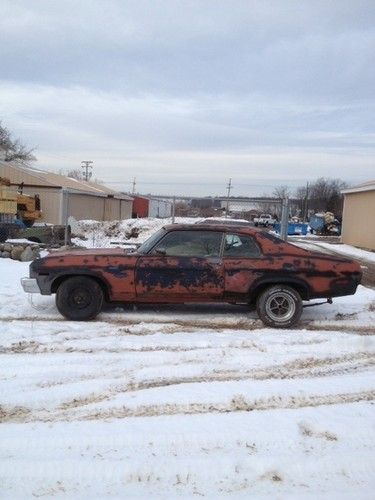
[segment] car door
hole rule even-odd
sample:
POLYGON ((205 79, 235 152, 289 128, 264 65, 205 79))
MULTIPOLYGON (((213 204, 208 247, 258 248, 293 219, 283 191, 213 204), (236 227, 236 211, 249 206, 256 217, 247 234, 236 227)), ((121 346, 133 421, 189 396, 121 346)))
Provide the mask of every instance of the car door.
POLYGON ((258 245, 252 236, 239 233, 227 233, 224 237, 223 259, 225 288, 224 297, 228 300, 247 300, 248 292, 252 284, 257 278, 260 270, 264 265, 264 258, 258 245))
POLYGON ((136 266, 135 280, 137 300, 149 302, 160 302, 207 301, 218 300, 222 297, 224 289, 224 276, 222 260, 220 256, 223 236, 223 232, 204 230, 179 230, 170 231, 145 255, 139 257, 136 266))

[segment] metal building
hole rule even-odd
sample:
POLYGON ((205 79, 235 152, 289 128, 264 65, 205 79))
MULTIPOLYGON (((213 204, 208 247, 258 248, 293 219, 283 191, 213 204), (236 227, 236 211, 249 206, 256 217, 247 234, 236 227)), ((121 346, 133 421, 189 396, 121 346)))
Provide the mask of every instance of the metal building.
POLYGON ((170 201, 152 197, 135 195, 133 202, 133 217, 137 218, 145 217, 162 218, 172 217, 172 202, 170 201))
POLYGON ((21 165, 16 162, 7 162, 0 160, 0 177, 8 178, 16 191, 22 184, 23 193, 32 195, 39 194, 41 203, 42 215, 41 222, 57 224, 64 224, 67 217, 71 216, 78 220, 90 219, 99 221, 110 220, 119 220, 131 218, 132 214, 132 198, 100 184, 76 180, 65 176, 21 165))
POLYGON ((348 244, 372 250, 375 250, 375 180, 373 180, 343 191, 344 197, 343 217, 342 226, 342 242, 348 244))

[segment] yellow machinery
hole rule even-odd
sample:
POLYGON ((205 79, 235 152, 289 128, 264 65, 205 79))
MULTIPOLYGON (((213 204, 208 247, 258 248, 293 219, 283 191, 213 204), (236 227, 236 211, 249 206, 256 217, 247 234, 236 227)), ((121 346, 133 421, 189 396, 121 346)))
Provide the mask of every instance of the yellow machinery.
POLYGON ((40 200, 38 195, 33 196, 22 194, 22 187, 20 188, 21 192, 17 191, 11 189, 10 180, 0 177, 0 222, 13 222, 16 218, 22 221, 27 227, 31 227, 35 221, 41 217, 40 200))

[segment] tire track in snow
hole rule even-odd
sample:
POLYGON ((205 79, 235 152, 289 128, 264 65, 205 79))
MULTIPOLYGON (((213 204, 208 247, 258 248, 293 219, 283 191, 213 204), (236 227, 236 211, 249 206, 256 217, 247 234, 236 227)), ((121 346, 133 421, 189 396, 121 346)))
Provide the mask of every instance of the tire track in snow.
POLYGON ((216 382, 228 382, 250 380, 256 380, 261 381, 275 379, 315 378, 346 374, 356 372, 365 371, 366 369, 375 365, 375 355, 368 353, 357 353, 350 355, 346 355, 334 358, 314 358, 298 359, 276 366, 266 367, 245 372, 241 371, 229 370, 216 371, 196 376, 176 377, 161 377, 148 380, 134 381, 112 388, 105 394, 94 394, 88 397, 76 398, 65 402, 59 406, 59 409, 63 409, 75 408, 88 405, 96 402, 96 400, 108 400, 122 393, 134 392, 177 385, 216 382), (334 367, 334 365, 341 365, 347 362, 347 365, 334 367), (356 360, 357 364, 353 365, 356 360))
POLYGON ((353 403, 363 401, 371 401, 375 400, 375 391, 365 391, 358 393, 344 393, 332 395, 300 396, 291 396, 287 397, 275 396, 269 398, 254 400, 248 400, 242 395, 234 396, 228 403, 199 403, 177 404, 149 405, 142 405, 135 408, 130 408, 124 407, 105 410, 93 411, 79 417, 79 420, 84 420, 116 418, 141 417, 150 416, 155 417, 164 415, 216 413, 227 413, 243 411, 258 411, 288 409, 293 409, 326 405, 353 403))
POLYGON ((8 346, 0 347, 0 354, 21 354, 26 353, 30 354, 53 353, 93 354, 108 353, 116 354, 128 352, 135 353, 166 352, 187 352, 205 350, 232 349, 246 349, 264 352, 264 348, 258 346, 252 342, 241 341, 237 343, 234 341, 224 345, 217 345, 213 343, 206 343, 206 345, 191 345, 187 346, 177 345, 157 345, 126 347, 86 347, 88 348, 72 346, 63 347, 63 342, 53 345, 49 345, 42 343, 38 343, 34 341, 30 342, 17 342, 8 346))
MULTIPOLYGON (((165 318, 159 320, 155 317, 149 319, 145 317, 140 319, 102 318, 96 321, 96 324, 103 324, 130 327, 139 326, 143 324, 158 325, 162 326, 167 325, 176 325, 177 329, 170 328, 167 334, 177 333, 186 328, 188 332, 197 330, 202 328, 207 330, 220 331, 227 329, 234 329, 242 331, 267 330, 272 330, 264 326, 260 320, 256 319, 242 319, 238 321, 219 319, 195 320, 190 318, 184 319, 173 319, 169 320, 165 318)), ((298 326, 290 330, 327 331, 338 332, 368 336, 375 335, 375 327, 368 325, 355 325, 348 323, 342 323, 336 324, 335 319, 331 321, 304 321, 302 320, 298 326)), ((30 321, 34 324, 39 322, 43 323, 48 322, 61 323, 61 325, 68 325, 70 321, 65 321, 59 317, 46 318, 34 317, 1 317, 0 322, 25 322, 30 321)), ((153 329, 142 333, 122 331, 125 335, 153 335, 158 332, 153 329)), ((88 324, 93 324, 93 322, 88 322, 88 324)))
MULTIPOLYGON (((119 385, 111 388, 106 392, 92 394, 66 401, 55 408, 48 410, 41 408, 35 410, 19 406, 15 407, 0 407, 0 422, 51 421, 65 419, 71 420, 82 419, 79 412, 86 406, 110 400, 118 394, 129 392, 133 392, 176 385, 197 383, 226 382, 249 380, 259 380, 309 378, 314 378, 340 375, 362 371, 375 364, 374 356, 368 353, 358 353, 354 354, 335 357, 298 359, 276 366, 272 366, 249 371, 245 373, 225 370, 199 376, 162 378, 137 382, 134 381, 124 385, 119 385)), ((209 402, 197 406, 194 402, 191 406, 193 413, 202 413, 209 412, 212 406, 209 402)), ((260 406, 256 402, 256 409, 272 409, 272 405, 260 406)), ((214 404, 215 412, 234 411, 230 409, 224 410, 221 406, 217 408, 214 404)), ((123 416, 142 416, 146 410, 142 409, 139 414, 129 415, 125 412, 123 416)), ((181 405, 172 405, 175 408, 172 413, 182 413, 179 409, 181 405)), ((92 410, 90 414, 96 413, 103 410, 92 410)), ((152 409, 150 416, 157 416, 152 409)), ((366 394, 373 393, 373 391, 367 391, 366 394)), ((281 408, 287 407, 282 403, 281 408)), ((168 409, 171 405, 164 405, 168 409)), ((320 403, 324 404, 335 404, 333 403, 320 403)), ((164 414, 160 409, 160 415, 164 414)), ((275 396, 270 399, 275 400, 275 396)))
POLYGON ((66 411, 55 412, 42 409, 38 410, 22 407, 0 407, 0 422, 15 422, 19 423, 34 422, 45 422, 101 420, 141 417, 155 417, 180 414, 187 415, 214 413, 225 413, 259 411, 289 409, 296 409, 308 407, 316 407, 325 405, 348 404, 364 401, 375 401, 375 391, 363 391, 355 393, 344 393, 324 395, 301 396, 301 395, 282 397, 284 396, 273 396, 268 398, 248 399, 241 394, 233 396, 229 401, 220 403, 195 403, 177 404, 171 403, 156 405, 141 405, 134 408, 124 406, 117 408, 101 409, 88 411, 84 413, 74 415, 66 411))

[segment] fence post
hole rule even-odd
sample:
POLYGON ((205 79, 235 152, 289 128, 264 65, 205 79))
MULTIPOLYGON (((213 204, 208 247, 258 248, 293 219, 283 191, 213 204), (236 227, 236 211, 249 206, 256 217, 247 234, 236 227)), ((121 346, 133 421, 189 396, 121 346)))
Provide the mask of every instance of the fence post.
POLYGON ((68 189, 63 189, 64 203, 64 222, 65 226, 64 239, 64 245, 67 246, 68 244, 68 228, 69 208, 69 194, 68 189))
POLYGON ((282 199, 282 212, 281 216, 280 233, 280 237, 285 241, 287 241, 288 235, 288 226, 289 206, 289 200, 287 197, 282 199))
POLYGON ((176 223, 175 222, 175 212, 176 198, 177 197, 173 196, 172 205, 172 224, 176 223))

